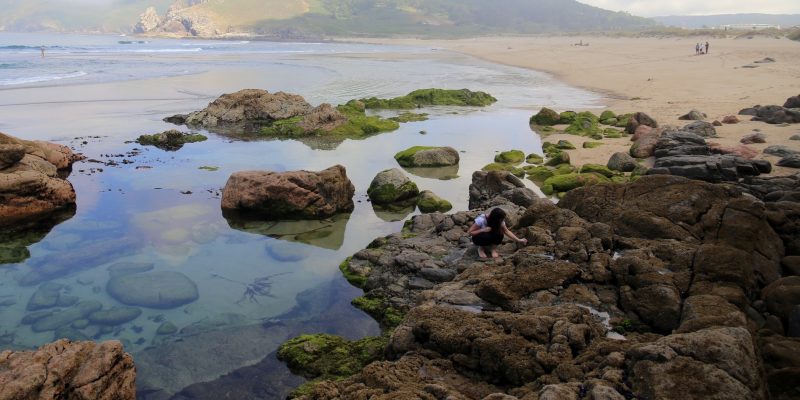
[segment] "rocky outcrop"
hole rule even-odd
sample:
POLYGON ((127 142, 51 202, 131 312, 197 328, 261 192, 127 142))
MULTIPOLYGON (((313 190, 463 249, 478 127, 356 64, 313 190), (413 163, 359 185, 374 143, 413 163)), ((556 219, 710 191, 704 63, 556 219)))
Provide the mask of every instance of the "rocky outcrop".
POLYGON ((319 172, 303 171, 280 172, 262 171, 245 171, 234 173, 228 180, 223 190, 221 206, 227 218, 231 218, 248 216, 271 220, 286 219, 323 219, 339 213, 351 212, 354 208, 353 197, 356 189, 348 178, 344 167, 338 165, 319 172))
POLYGON ((164 119, 170 122, 209 129, 222 128, 241 128, 250 125, 268 124, 272 122, 310 114, 314 108, 300 96, 282 92, 272 93, 259 89, 246 89, 230 94, 224 94, 208 105, 205 109, 185 115, 178 115, 164 119))
POLYGON ((161 19, 154 7, 148 7, 145 12, 140 15, 139 20, 133 29, 134 33, 146 33, 155 30, 161 22, 161 19))
POLYGON ((306 132, 323 131, 330 131, 346 123, 348 119, 343 114, 330 104, 325 103, 313 109, 303 117, 303 120, 297 125, 306 132))
POLYGON ((102 343, 86 342, 71 342, 67 340, 60 340, 43 346, 36 351, 14 352, 10 351, 0 352, 0 399, 32 399, 123 400, 136 398, 135 380, 136 372, 131 356, 124 351, 120 342, 112 341, 102 343))
MULTIPOLYGON (((771 164, 763 160, 752 160, 732 154, 716 155, 712 154, 712 149, 703 138, 691 132, 677 131, 669 131, 659 138, 654 147, 654 154, 656 158, 653 168, 649 170, 647 174, 669 174, 711 182, 736 181, 745 176, 755 176, 771 172, 771 164)), ((716 148, 718 152, 735 153, 737 149, 728 149, 716 148)), ((749 150, 745 148, 740 151, 749 150)))
POLYGON ((481 209, 503 204, 511 204, 519 206, 526 207, 534 203, 538 196, 531 190, 525 187, 525 184, 516 176, 509 172, 503 171, 475 171, 472 177, 472 183, 469 188, 469 205, 470 209, 481 209))
POLYGON ((740 111, 738 115, 744 115, 753 116, 752 120, 765 122, 771 124, 800 123, 800 110, 795 108, 787 108, 776 105, 762 106, 758 105, 751 108, 747 108, 740 111))
POLYGON ((642 112, 637 112, 630 118, 628 123, 625 128, 626 132, 631 135, 635 134, 640 125, 644 125, 653 128, 658 128, 659 126, 656 120, 646 114, 642 112))
MULTIPOLYGON (((370 364, 350 378, 317 384, 304 399, 359 399, 373 396, 421 398, 537 399, 566 398, 753 399, 792 398, 798 394, 794 383, 800 363, 796 344, 779 321, 791 318, 799 287, 793 277, 783 277, 788 254, 776 230, 784 222, 770 216, 763 202, 732 187, 671 176, 646 176, 629 185, 598 185, 572 190, 558 205, 537 199, 525 208, 498 201, 508 214, 507 224, 518 236, 528 239, 526 248, 504 243, 498 249, 502 257, 489 266, 479 261, 466 232, 476 216, 489 210, 415 216, 402 232, 377 239, 340 266, 346 278, 366 292, 353 303, 388 326, 395 326, 386 349, 386 360, 370 364)), ((479 187, 474 190, 486 193, 497 191, 479 187)))
POLYGON ((58 174, 59 170, 68 170, 75 161, 83 157, 74 154, 67 147, 41 141, 28 141, 19 139, 0 133, 0 221, 8 223, 39 218, 74 205, 76 198, 72 185, 58 174))

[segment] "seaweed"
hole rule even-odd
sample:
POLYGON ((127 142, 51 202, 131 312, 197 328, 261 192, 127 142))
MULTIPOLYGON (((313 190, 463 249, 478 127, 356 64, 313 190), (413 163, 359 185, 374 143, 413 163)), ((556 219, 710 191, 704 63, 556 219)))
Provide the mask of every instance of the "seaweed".
POLYGON ((276 297, 271 292, 273 284, 273 278, 278 276, 290 274, 292 272, 284 272, 256 278, 250 283, 247 283, 230 279, 218 274, 211 274, 211 278, 217 278, 241 285, 245 287, 244 291, 240 299, 235 302, 235 304, 239 305, 246 300, 252 303, 260 304, 257 297, 267 297, 272 298, 276 297))

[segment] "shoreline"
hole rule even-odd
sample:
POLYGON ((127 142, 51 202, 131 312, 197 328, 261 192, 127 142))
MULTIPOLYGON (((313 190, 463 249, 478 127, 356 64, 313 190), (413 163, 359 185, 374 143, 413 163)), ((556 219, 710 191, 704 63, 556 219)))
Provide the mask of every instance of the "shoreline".
MULTIPOLYGON (((694 109, 707 113, 707 122, 720 121, 726 116, 738 114, 739 110, 757 105, 782 104, 788 97, 800 94, 800 42, 783 39, 756 38, 752 39, 710 39, 703 37, 675 38, 626 38, 566 36, 548 37, 493 37, 445 40, 437 39, 350 39, 361 43, 435 47, 457 54, 469 56, 482 61, 543 72, 568 85, 590 91, 602 97, 607 108, 617 113, 645 112, 655 118, 660 125, 681 127, 693 121, 680 121, 678 117, 694 109), (696 42, 711 42, 710 54, 701 56, 690 53, 696 42), (773 63, 755 63, 768 57, 775 59, 773 63)), ((774 165, 779 158, 761 153, 767 146, 779 144, 800 151, 800 142, 788 140, 800 131, 797 126, 782 126, 750 121, 748 117, 739 117, 741 123, 717 127, 718 137, 709 140, 725 147, 738 146, 743 136, 759 131, 767 135, 767 143, 747 145, 759 153, 755 158, 768 160, 774 165)), ((626 139, 602 140, 613 145, 589 149, 579 148, 585 138, 572 134, 543 135, 553 141, 570 139, 579 149, 569 151, 573 159, 585 163, 605 164, 611 155, 631 143, 626 139)), ((769 175, 788 175, 797 171, 789 168, 775 167, 769 175)), ((573 111, 596 111, 577 108, 573 111)), ((539 110, 530 110, 532 116, 539 110)))

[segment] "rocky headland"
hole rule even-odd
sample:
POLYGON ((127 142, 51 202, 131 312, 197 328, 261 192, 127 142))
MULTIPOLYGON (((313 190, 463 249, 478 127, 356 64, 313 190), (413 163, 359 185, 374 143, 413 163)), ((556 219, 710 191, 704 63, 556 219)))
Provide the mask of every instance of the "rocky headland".
MULTIPOLYGON (((375 362, 374 350, 360 353, 364 367, 350 377, 332 380, 329 356, 374 347, 374 342, 339 343, 328 337, 305 337, 286 343, 281 352, 291 367, 311 378, 327 379, 304 386, 294 394, 300 398, 358 399, 372 396, 435 399, 598 399, 659 398, 791 399, 800 395, 796 385, 800 363, 800 296, 797 283, 797 210, 798 177, 747 178, 743 184, 716 184, 667 175, 645 176, 630 184, 597 184, 572 190, 556 205, 518 184, 518 179, 506 171, 476 172, 470 192, 470 210, 447 215, 435 213, 415 216, 401 232, 376 240, 341 265, 345 277, 366 293, 352 303, 380 321, 385 330, 383 354, 375 362), (501 259, 486 263, 478 260, 466 232, 474 217, 492 207, 502 207, 509 214, 508 224, 529 245, 506 244, 500 247, 501 259)), ((338 361, 348 371, 360 369, 338 361)))

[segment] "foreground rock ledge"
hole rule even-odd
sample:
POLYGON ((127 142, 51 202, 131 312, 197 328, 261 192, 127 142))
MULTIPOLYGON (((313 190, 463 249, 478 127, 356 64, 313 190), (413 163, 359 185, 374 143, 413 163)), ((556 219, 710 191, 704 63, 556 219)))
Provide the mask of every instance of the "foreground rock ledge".
POLYGON ((82 159, 82 156, 74 154, 70 149, 64 146, 42 141, 27 141, 0 133, 0 223, 11 223, 40 217, 52 212, 75 204, 76 198, 75 192, 71 184, 59 176, 59 171, 69 169, 75 161, 82 159))
POLYGON ((339 213, 350 212, 354 209, 353 196, 355 192, 355 187, 348 178, 344 166, 337 165, 319 172, 305 171, 276 172, 266 171, 245 171, 233 173, 223 189, 222 208, 227 217, 256 217, 270 220, 289 219, 324 219, 339 213))
POLYGON ((110 341, 102 343, 88 342, 73 342, 63 339, 53 343, 47 344, 34 351, 16 352, 8 351, 0 352, 0 399, 16 400, 21 399, 63 399, 86 400, 132 400, 136 398, 135 381, 136 372, 131 356, 124 352, 122 344, 118 341, 110 341))

